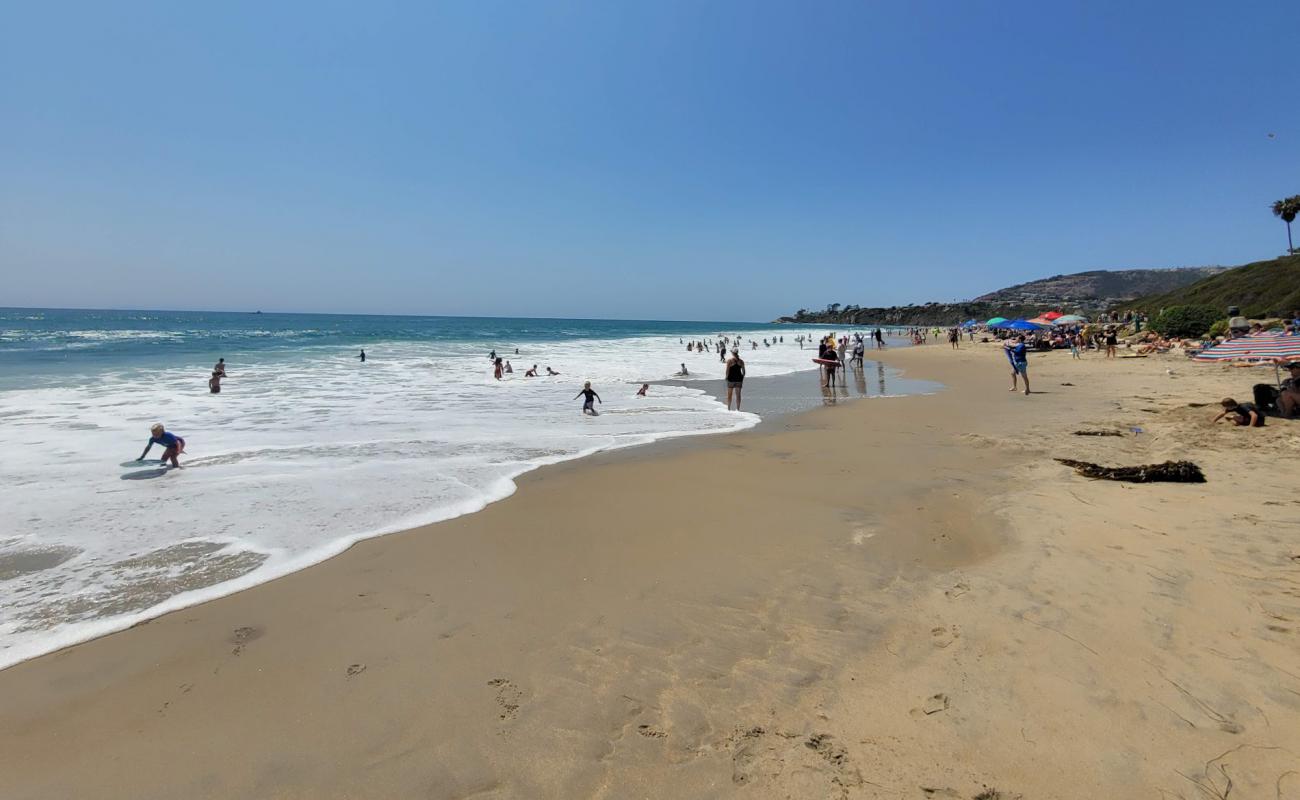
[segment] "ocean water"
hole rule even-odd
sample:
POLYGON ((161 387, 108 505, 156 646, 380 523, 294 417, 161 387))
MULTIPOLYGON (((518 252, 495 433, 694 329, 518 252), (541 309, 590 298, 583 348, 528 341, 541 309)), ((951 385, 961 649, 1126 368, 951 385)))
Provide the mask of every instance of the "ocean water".
POLYGON ((663 438, 735 431, 758 423, 754 414, 729 412, 716 399, 689 384, 654 386, 646 399, 634 396, 638 384, 671 378, 684 361, 693 378, 718 379, 722 370, 716 354, 687 353, 683 341, 732 335, 761 345, 744 351, 749 377, 780 375, 813 367, 793 337, 822 331, 804 327, 725 323, 0 309, 0 667, 305 567, 340 552, 356 540, 473 512, 512 493, 516 476, 546 464, 663 438), (157 446, 144 463, 136 462, 156 421, 187 440, 182 470, 162 469, 157 446), (588 379, 603 399, 598 417, 584 417, 574 396, 588 379), (206 381, 217 357, 226 358, 228 376, 220 395, 209 394, 206 381), (513 363, 515 373, 495 381, 487 355, 492 349, 513 363), (558 377, 523 378, 533 363, 559 371, 558 377), (786 342, 764 347, 761 341, 782 336, 786 342))

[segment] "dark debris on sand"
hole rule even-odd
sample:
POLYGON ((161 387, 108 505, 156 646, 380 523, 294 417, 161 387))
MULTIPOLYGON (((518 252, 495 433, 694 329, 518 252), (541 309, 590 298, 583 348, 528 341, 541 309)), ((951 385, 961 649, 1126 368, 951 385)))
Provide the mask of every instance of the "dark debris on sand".
POLYGON ((1203 483, 1207 480, 1199 466, 1189 461, 1169 461, 1159 464, 1124 467, 1105 467, 1095 463, 1059 458, 1055 461, 1075 469, 1081 475, 1092 478, 1141 483, 1150 482, 1167 482, 1203 483))

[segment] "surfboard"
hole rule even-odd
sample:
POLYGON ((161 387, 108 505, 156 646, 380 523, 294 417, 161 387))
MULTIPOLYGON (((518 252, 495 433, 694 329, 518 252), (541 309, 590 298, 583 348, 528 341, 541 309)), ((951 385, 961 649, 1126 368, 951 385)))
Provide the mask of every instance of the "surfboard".
POLYGON ((819 364, 829 366, 839 366, 841 362, 837 360, 817 358, 813 358, 812 361, 819 364))

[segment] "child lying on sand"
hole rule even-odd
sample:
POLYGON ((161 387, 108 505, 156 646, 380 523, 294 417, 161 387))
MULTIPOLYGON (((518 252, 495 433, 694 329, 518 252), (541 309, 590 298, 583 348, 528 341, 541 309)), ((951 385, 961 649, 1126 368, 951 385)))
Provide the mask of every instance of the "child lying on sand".
POLYGON ((1233 424, 1237 426, 1260 427, 1264 426, 1264 414, 1257 409, 1253 403, 1239 403, 1231 398, 1225 398, 1220 402, 1224 410, 1212 420, 1215 423, 1224 418, 1232 415, 1233 424))

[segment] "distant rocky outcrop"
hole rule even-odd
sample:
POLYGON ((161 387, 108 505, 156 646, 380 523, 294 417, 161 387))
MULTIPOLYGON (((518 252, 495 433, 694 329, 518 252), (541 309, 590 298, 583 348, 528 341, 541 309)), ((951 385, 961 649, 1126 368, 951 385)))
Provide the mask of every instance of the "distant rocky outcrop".
POLYGON ((1130 302, 1136 298, 1179 289, 1226 271, 1227 267, 1210 266, 1164 269, 1118 270, 1113 271, 1097 270, 1067 275, 1059 275, 1004 288, 965 302, 912 304, 902 306, 878 307, 833 304, 818 310, 801 309, 793 315, 780 317, 776 322, 857 325, 911 326, 916 325, 954 325, 971 319, 982 321, 997 316, 1009 318, 1033 317, 1053 309, 1069 313, 1091 314, 1130 302))
POLYGON ((1169 292, 1223 272, 1230 268, 1219 266, 1163 269, 1113 270, 1096 270, 1041 279, 1005 288, 977 297, 974 301, 1006 305, 1076 305, 1099 309, 1108 308, 1144 296, 1169 292))

